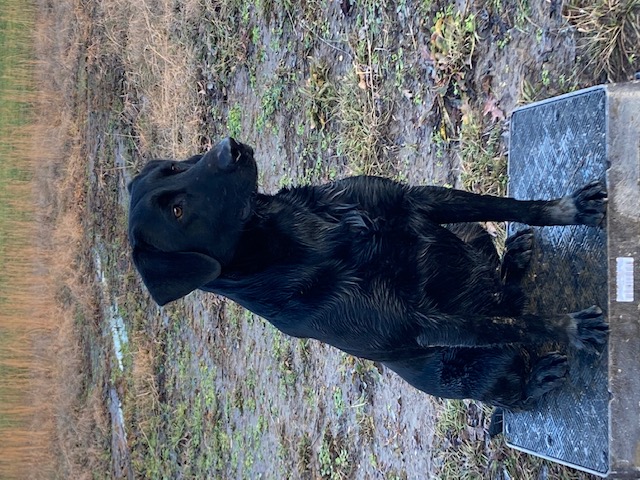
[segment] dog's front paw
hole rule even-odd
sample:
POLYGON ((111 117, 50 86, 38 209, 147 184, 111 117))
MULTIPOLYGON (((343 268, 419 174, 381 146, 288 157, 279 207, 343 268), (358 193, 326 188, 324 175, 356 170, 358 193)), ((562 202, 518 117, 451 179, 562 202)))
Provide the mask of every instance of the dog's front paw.
POLYGON ((575 223, 594 226, 600 225, 604 218, 606 212, 607 196, 606 186, 601 181, 593 181, 574 192, 571 196, 576 210, 575 217, 575 223))
POLYGON ((593 306, 578 312, 570 313, 571 322, 569 328, 569 338, 571 345, 579 349, 583 349, 593 351, 597 351, 606 343, 608 334, 608 326, 604 319, 603 311, 597 306, 593 306))

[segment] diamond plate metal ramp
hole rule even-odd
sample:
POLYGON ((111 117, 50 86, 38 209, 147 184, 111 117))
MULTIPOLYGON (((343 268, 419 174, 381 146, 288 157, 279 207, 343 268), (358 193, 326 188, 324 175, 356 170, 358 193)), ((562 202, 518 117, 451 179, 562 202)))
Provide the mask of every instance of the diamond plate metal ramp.
MULTIPOLYGON (((505 412, 504 431, 507 442, 512 447, 601 476, 640 479, 640 288, 638 284, 640 239, 640 82, 626 84, 599 86, 532 104, 514 111, 512 116, 509 158, 509 195, 521 199, 542 199, 563 196, 594 179, 607 179, 609 198, 606 229, 598 229, 581 226, 535 228, 536 241, 530 274, 525 281, 529 312, 571 312, 596 304, 602 307, 609 319, 610 335, 608 348, 599 356, 571 350, 569 378, 564 387, 546 396, 536 409, 528 412, 505 412)), ((511 224, 508 233, 516 232, 522 225, 511 224)), ((540 347, 549 351, 557 346, 540 347)))

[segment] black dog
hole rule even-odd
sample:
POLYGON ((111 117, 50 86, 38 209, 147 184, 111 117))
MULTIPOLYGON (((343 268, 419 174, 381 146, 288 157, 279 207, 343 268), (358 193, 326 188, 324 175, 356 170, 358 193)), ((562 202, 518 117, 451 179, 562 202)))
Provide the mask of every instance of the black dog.
POLYGON ((533 225, 601 224, 606 208, 606 190, 596 181, 566 197, 549 201, 520 201, 436 187, 408 186, 378 177, 354 177, 324 185, 284 189, 274 196, 257 194, 257 169, 252 149, 228 137, 203 156, 195 156, 185 161, 151 161, 128 187, 131 194, 129 232, 134 262, 153 298, 162 306, 197 289, 221 294, 261 316, 288 335, 318 339, 356 356, 381 362, 420 390, 442 397, 475 399, 510 408, 524 408, 560 383, 567 370, 567 357, 557 352, 536 357, 533 346, 555 342, 594 350, 606 341, 607 327, 597 306, 573 314, 523 315, 519 283, 531 255, 532 233, 526 230, 509 239, 502 263, 488 235, 476 222, 445 228, 443 224, 485 221, 516 221, 533 225))

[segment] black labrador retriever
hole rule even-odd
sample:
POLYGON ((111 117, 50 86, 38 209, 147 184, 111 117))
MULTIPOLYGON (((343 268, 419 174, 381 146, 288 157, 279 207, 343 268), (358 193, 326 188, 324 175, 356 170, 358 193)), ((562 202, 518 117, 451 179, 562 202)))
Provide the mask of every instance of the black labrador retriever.
POLYGON ((519 285, 531 255, 533 233, 527 229, 510 238, 501 262, 487 232, 474 221, 515 221, 533 225, 601 224, 606 210, 606 190, 596 181, 565 197, 549 201, 520 201, 431 186, 408 186, 383 178, 358 176, 323 185, 284 189, 275 195, 257 194, 257 170, 252 148, 227 137, 205 154, 181 161, 152 160, 130 184, 129 236, 135 264, 154 300, 161 306, 198 289, 223 295, 264 318, 288 335, 318 339, 350 354, 383 363, 415 387, 433 395, 450 398, 471 398, 512 409, 528 408, 539 397, 559 385, 567 371, 567 359, 562 353, 535 354, 536 346, 553 341, 593 351, 606 342, 607 328, 601 310, 594 306, 573 314, 522 315, 523 300, 519 285))

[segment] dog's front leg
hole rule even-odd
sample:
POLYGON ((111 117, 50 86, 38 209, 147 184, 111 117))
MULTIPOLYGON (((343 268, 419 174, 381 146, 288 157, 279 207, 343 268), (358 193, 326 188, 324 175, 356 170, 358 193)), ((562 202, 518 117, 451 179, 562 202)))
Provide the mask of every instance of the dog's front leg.
POLYGON ((511 317, 467 316, 441 314, 433 315, 422 321, 422 331, 417 338, 417 342, 423 347, 446 346, 454 347, 461 346, 487 346, 516 343, 539 344, 550 342, 560 342, 581 349, 596 351, 606 342, 608 327, 604 320, 602 311, 596 306, 578 312, 549 316, 523 315, 511 317))
POLYGON ((550 200, 524 200, 476 194, 464 191, 439 187, 410 187, 405 198, 410 204, 412 210, 418 211, 433 221, 441 224, 463 222, 492 221, 512 221, 535 225, 561 225, 582 224, 595 226, 601 224, 606 210, 607 193, 603 183, 595 181, 562 198, 550 200))

